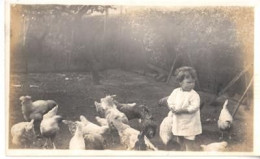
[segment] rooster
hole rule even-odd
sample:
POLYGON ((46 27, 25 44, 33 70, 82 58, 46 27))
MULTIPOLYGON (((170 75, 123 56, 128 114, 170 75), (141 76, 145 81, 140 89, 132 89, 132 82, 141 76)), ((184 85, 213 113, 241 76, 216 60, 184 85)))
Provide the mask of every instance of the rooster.
MULTIPOLYGON (((229 133, 232 126, 233 119, 227 108, 228 100, 226 100, 220 113, 219 119, 218 122, 218 128, 219 128, 221 132, 221 136, 220 139, 223 139, 224 133, 224 131, 228 131, 228 133, 229 133)), ((231 136, 228 137, 231 138, 231 136)))
POLYGON ((34 120, 34 130, 37 136, 39 137, 40 135, 40 124, 42 120, 44 114, 45 114, 49 111, 56 106, 57 106, 57 103, 55 101, 51 100, 39 100, 32 102, 31 96, 22 96, 18 99, 20 99, 22 108, 22 113, 25 120, 28 121, 34 120))
POLYGON ((56 147, 54 143, 54 139, 56 135, 60 128, 59 129, 59 124, 62 120, 62 117, 59 115, 55 115, 57 114, 58 106, 55 106, 55 107, 43 116, 43 119, 40 125, 40 129, 42 136, 46 137, 47 138, 46 142, 44 146, 46 147, 47 145, 48 140, 50 140, 52 144, 54 149, 56 149, 56 147))

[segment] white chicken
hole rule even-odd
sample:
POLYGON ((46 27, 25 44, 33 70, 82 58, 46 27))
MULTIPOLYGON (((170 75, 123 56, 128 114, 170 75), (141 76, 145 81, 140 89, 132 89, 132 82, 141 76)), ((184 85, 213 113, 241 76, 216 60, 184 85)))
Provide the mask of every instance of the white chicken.
MULTIPOLYGON (((121 144, 125 146, 128 150, 132 150, 135 149, 136 143, 137 143, 139 139, 138 137, 140 134, 141 133, 137 130, 133 128, 126 124, 125 124, 116 118, 113 119, 112 123, 118 131, 120 138, 120 140, 121 144)), ((146 136, 144 136, 144 140, 146 149, 151 150, 158 150, 150 141, 146 136)))
MULTIPOLYGON (((86 129, 85 127, 85 132, 83 132, 83 128, 85 125, 82 121, 78 121, 76 122, 68 120, 63 120, 62 122, 68 126, 70 133, 74 136, 76 132, 77 126, 77 123, 79 123, 81 124, 82 128, 82 130, 81 130, 85 143, 85 149, 89 149, 100 150, 104 149, 105 141, 105 140, 102 133, 102 135, 100 134, 94 132, 96 131, 88 131, 86 130, 88 129, 92 129, 90 128, 94 125, 91 124, 86 127, 88 128, 86 129)), ((102 131, 104 130, 98 132, 104 133, 106 133, 102 131)), ((94 126, 95 128, 97 127, 95 126, 94 126)))
POLYGON ((74 150, 85 150, 85 142, 82 130, 82 123, 77 121, 76 122, 76 131, 74 135, 71 139, 69 145, 69 149, 74 150))
POLYGON ((46 142, 44 146, 46 147, 47 145, 48 140, 50 140, 52 144, 54 149, 56 149, 56 147, 54 143, 54 139, 56 135, 60 128, 59 129, 59 124, 62 120, 62 117, 59 115, 55 115, 57 114, 58 106, 55 106, 55 107, 43 116, 43 119, 40 125, 40 129, 42 136, 46 137, 47 138, 46 142))
POLYGON ((87 118, 82 115, 80 116, 80 120, 83 125, 82 130, 84 137, 87 149, 94 149, 99 150, 104 149, 105 141, 104 137, 102 136, 105 134, 108 132, 109 132, 109 126, 107 125, 103 126, 99 126, 93 123, 88 120, 87 119, 87 118))
POLYGON ((103 118, 101 118, 98 116, 95 117, 95 118, 99 124, 99 125, 104 126, 108 126, 109 125, 107 119, 103 118))
POLYGON ((159 135, 161 139, 165 146, 165 149, 170 150, 178 150, 182 147, 179 146, 181 146, 178 142, 177 137, 173 135, 172 130, 172 113, 173 112, 169 111, 168 115, 164 118, 160 126, 159 135))
POLYGON ((116 105, 115 105, 113 97, 115 97, 115 95, 111 95, 113 96, 107 96, 103 98, 100 99, 101 103, 95 102, 95 105, 98 113, 101 114, 101 117, 105 117, 107 120, 110 126, 111 127, 110 123, 113 118, 118 117, 118 120, 120 120, 125 123, 128 124, 128 119, 125 114, 121 112, 118 110, 116 105))
POLYGON ((94 104, 96 108, 96 111, 100 117, 104 118, 105 116, 105 108, 102 107, 101 103, 99 103, 95 101, 94 104))
MULTIPOLYGON (((228 100, 226 100, 220 113, 220 115, 217 123, 222 135, 221 135, 220 139, 223 139, 224 133, 224 131, 228 131, 229 134, 230 132, 230 130, 232 126, 233 120, 233 119, 227 108, 228 100)), ((230 135, 229 138, 231 138, 230 135)))
POLYGON ((98 134, 102 135, 107 132, 107 130, 110 128, 107 126, 99 126, 93 123, 88 120, 87 119, 87 118, 82 115, 80 116, 80 120, 83 124, 83 129, 82 127, 83 134, 98 134))
POLYGON ((34 136, 33 138, 34 133, 33 128, 33 124, 34 120, 29 121, 31 122, 21 122, 14 125, 13 125, 11 129, 12 141, 13 144, 18 146, 21 147, 27 148, 29 146, 26 144, 30 144, 32 138, 33 140, 34 136))
POLYGON ((162 141, 166 146, 171 139, 172 141, 173 136, 172 129, 172 113, 173 112, 169 111, 168 116, 164 118, 160 126, 160 130, 159 134, 162 141))
POLYGON ((201 147, 203 151, 209 151, 214 152, 225 151, 226 148, 228 144, 226 141, 222 141, 224 142, 219 142, 213 143, 206 145, 200 145, 200 147, 201 147))

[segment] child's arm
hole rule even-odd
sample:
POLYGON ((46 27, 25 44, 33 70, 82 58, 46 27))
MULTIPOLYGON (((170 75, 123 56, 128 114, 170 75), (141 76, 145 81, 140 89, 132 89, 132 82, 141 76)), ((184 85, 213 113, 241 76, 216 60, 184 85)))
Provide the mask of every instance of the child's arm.
POLYGON ((187 104, 189 105, 187 106, 182 109, 175 110, 174 114, 175 113, 178 114, 189 113, 187 114, 193 113, 199 110, 200 104, 200 98, 198 94, 196 94, 198 93, 194 94, 190 100, 191 101, 187 104))
POLYGON ((173 90, 173 91, 168 98, 167 101, 168 108, 171 110, 175 108, 175 98, 177 89, 173 90))
POLYGON ((169 96, 165 97, 159 100, 158 104, 160 105, 158 106, 168 106, 168 105, 167 101, 169 96))

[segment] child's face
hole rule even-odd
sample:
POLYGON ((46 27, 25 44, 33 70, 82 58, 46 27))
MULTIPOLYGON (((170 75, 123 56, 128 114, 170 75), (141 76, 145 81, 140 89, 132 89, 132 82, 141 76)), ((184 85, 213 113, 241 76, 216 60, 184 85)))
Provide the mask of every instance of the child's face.
POLYGON ((182 82, 180 82, 180 86, 182 87, 183 91, 191 91, 195 86, 195 80, 191 75, 189 72, 185 72, 184 74, 184 78, 182 82))

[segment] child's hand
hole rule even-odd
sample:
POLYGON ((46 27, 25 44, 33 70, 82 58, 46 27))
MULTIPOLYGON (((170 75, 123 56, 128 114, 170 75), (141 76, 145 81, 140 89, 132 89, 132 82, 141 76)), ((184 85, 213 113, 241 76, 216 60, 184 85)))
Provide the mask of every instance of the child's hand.
POLYGON ((184 113, 183 109, 177 109, 179 110, 175 110, 175 114, 180 114, 184 113))
POLYGON ((170 108, 171 111, 176 114, 181 114, 182 110, 180 109, 176 109, 172 107, 173 108, 170 108))
POLYGON ((174 113, 176 113, 176 109, 173 107, 169 107, 170 110, 174 113))
POLYGON ((186 109, 176 109, 172 108, 171 111, 176 114, 181 114, 188 113, 188 110, 186 109))

